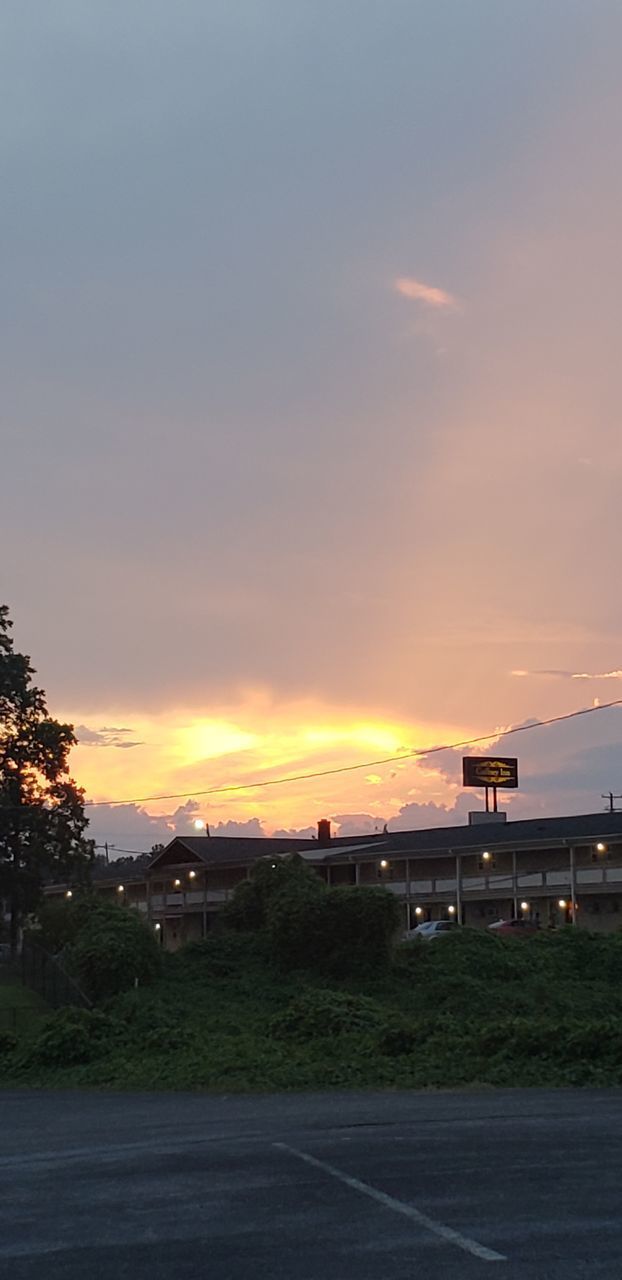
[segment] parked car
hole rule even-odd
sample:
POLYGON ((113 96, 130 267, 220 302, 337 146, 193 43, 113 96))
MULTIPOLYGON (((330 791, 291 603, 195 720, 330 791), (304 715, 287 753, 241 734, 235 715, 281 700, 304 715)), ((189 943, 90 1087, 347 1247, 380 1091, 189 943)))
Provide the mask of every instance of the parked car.
POLYGON ((539 931, 539 925, 526 919, 520 918, 512 918, 507 920, 502 919, 492 923, 488 927, 489 931, 493 931, 497 934, 510 935, 517 937, 525 937, 532 936, 539 931))
POLYGON ((431 940, 442 936, 448 933, 456 931, 459 927, 458 923, 453 920, 436 920, 424 922, 406 932, 404 936, 406 940, 412 940, 418 938, 425 940, 431 940))

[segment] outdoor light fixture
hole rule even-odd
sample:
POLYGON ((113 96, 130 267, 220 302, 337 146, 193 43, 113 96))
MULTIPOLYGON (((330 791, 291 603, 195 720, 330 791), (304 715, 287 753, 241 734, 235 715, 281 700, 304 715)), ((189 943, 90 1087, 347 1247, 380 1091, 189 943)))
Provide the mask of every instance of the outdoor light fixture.
POLYGON ((558 903, 558 905, 560 909, 564 909, 567 907, 567 903, 565 899, 560 899, 558 903))
POLYGON ((117 887, 117 892, 119 893, 123 893, 124 891, 124 885, 120 883, 117 887))
POLYGON ((607 848, 606 844, 602 842, 597 842, 596 847, 596 851, 600 853, 606 852, 607 848))
POLYGON ((174 886, 175 888, 179 888, 181 886, 181 882, 178 878, 174 880, 174 886))
POLYGON ((524 901, 520 904, 522 912, 523 911, 528 911, 529 909, 529 903, 525 901, 524 901))
POLYGON ((387 860, 383 858, 380 862, 380 868, 384 870, 388 868, 389 864, 387 860))
POLYGON ((420 917, 423 913, 423 911, 422 907, 418 906, 415 909, 415 914, 420 917))
POLYGON ((449 914, 451 915, 455 914, 456 909, 454 905, 449 905, 448 910, 449 914))
POLYGON ((488 851, 484 851, 481 856, 484 861, 489 861, 491 858, 491 853, 488 851))
POLYGON ((196 873, 194 870, 190 870, 192 871, 189 871, 189 879, 193 880, 194 879, 196 878, 196 873))
POLYGON ((73 895, 71 890, 67 890, 65 894, 66 899, 71 899, 73 895))
POLYGON ((154 926, 155 931, 159 932, 161 929, 161 924, 158 922, 156 922, 154 926))

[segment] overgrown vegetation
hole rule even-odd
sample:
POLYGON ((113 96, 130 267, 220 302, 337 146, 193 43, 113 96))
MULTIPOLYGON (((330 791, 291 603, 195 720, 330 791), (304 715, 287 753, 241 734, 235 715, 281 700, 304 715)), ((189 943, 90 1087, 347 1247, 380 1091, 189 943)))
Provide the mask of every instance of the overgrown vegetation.
POLYGON ((60 958, 67 973, 74 978, 86 995, 95 1002, 100 1002, 135 985, 143 986, 154 981, 161 972, 161 953, 153 933, 137 912, 103 901, 94 894, 85 894, 70 901, 50 901, 41 908, 36 926, 31 931, 32 938, 46 950, 60 958))
MULTIPOLYGON (((0 1044, 0 1077, 4 1083, 152 1088, 201 1088, 225 1091, 366 1087, 453 1087, 471 1085, 609 1085, 622 1083, 622 934, 597 936, 571 929, 523 941, 466 930, 430 943, 399 944, 389 958, 329 978, 315 966, 287 970, 275 958, 267 910, 260 929, 222 932, 166 958, 163 973, 156 981, 102 1000, 94 1011, 65 1010, 44 1021, 35 1035, 0 1044)), ((328 900, 333 891, 320 890, 316 900, 328 900)))

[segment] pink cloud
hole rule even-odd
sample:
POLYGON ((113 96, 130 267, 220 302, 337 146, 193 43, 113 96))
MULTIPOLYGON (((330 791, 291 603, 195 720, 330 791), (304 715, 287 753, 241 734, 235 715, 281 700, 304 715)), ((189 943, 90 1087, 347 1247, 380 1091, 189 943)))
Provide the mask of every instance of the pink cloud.
POLYGON ((601 672, 575 672, 557 669, 541 669, 530 671, 515 668, 510 674, 516 677, 540 676, 574 680, 622 680, 622 669, 617 669, 601 672))
POLYGON ((458 309, 458 300, 451 294, 440 288, 428 285, 411 277, 400 277, 395 280, 394 285, 396 292, 411 300, 422 302, 426 305, 439 309, 458 309))

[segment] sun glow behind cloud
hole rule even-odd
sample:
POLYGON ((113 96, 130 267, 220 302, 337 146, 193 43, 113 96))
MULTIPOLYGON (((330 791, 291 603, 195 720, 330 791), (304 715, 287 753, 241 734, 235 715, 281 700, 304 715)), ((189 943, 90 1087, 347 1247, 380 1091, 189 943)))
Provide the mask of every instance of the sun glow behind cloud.
MULTIPOLYGON (((390 797, 401 793, 402 803, 411 798, 416 778, 418 795, 438 787, 438 777, 408 757, 372 774, 358 771, 273 787, 244 789, 244 784, 271 778, 329 770, 430 746, 465 734, 465 727, 454 724, 422 725, 357 714, 350 709, 310 703, 274 704, 260 694, 223 714, 186 717, 181 710, 152 717, 125 715, 142 744, 129 753, 112 746, 95 751, 89 739, 75 747, 71 763, 77 779, 92 800, 110 801, 206 791, 212 788, 239 787, 243 789, 202 798, 199 803, 210 824, 232 818, 240 822, 259 815, 267 830, 312 824, 326 812, 364 810, 369 805, 369 790, 373 788, 375 806, 387 805, 390 797)), ((152 814, 170 812, 171 804, 165 801, 150 801, 144 806, 152 814)), ((189 828, 196 814, 189 812, 189 828)), ((85 714, 73 718, 85 723, 85 714)), ((444 787, 450 800, 451 787, 444 787)))

